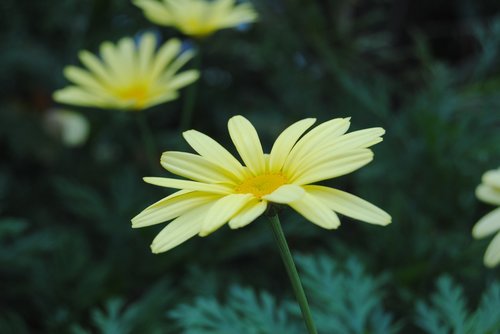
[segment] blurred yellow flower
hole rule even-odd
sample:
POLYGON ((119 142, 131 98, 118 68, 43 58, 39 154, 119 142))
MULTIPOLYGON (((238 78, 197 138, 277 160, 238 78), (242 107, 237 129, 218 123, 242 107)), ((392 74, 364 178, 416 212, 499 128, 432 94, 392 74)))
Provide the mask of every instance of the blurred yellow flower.
MULTIPOLYGON (((475 238, 482 238, 490 235, 496 232, 496 235, 493 239, 488 247, 484 256, 484 262, 486 266, 493 267, 500 263, 500 207, 499 207, 486 215, 477 222, 473 228, 472 233, 475 238)), ((496 206, 500 206, 500 167, 499 169, 487 171, 483 176, 481 184, 477 187, 476 192, 477 198, 485 202, 496 206)))
POLYGON ((152 205, 132 219, 132 227, 137 228, 160 223, 174 219, 156 237, 151 246, 154 253, 167 251, 197 234, 206 236, 228 222, 231 228, 240 228, 252 222, 264 212, 270 203, 287 204, 311 222, 327 229, 337 228, 340 222, 336 212, 373 224, 386 225, 391 222, 391 217, 381 209, 358 197, 337 189, 313 184, 317 182, 347 174, 369 163, 373 158, 373 153, 368 147, 380 142, 385 131, 381 128, 372 128, 345 134, 350 124, 349 118, 337 118, 321 124, 304 135, 305 131, 313 125, 315 118, 304 119, 288 127, 276 140, 269 154, 264 154, 257 132, 250 122, 242 116, 235 116, 229 120, 228 127, 231 138, 244 164, 240 163, 235 157, 210 137, 194 130, 183 132, 184 138, 198 154, 171 151, 162 153, 161 164, 166 170, 191 180, 155 177, 143 178, 147 183, 180 190, 152 205))
POLYGON ((196 37, 204 37, 210 35, 219 30, 237 26, 241 24, 253 22, 257 19, 257 14, 251 5, 247 3, 235 5, 235 0, 163 0, 162 2, 155 0, 133 0, 134 4, 142 9, 146 17, 154 23, 161 25, 174 27, 179 30, 184 34, 196 37))
POLYGON ((81 51, 78 56, 88 70, 83 69, 73 66, 68 66, 63 70, 66 78, 76 84, 54 92, 53 97, 57 102, 80 106, 127 110, 142 110, 177 98, 179 89, 197 80, 200 72, 191 69, 178 74, 176 72, 194 56, 192 51, 181 52, 181 42, 176 39, 171 39, 164 44, 155 52, 157 44, 155 36, 150 33, 145 33, 140 39, 137 46, 132 38, 123 38, 115 45, 110 42, 102 43, 100 49, 101 60, 89 51, 81 51))

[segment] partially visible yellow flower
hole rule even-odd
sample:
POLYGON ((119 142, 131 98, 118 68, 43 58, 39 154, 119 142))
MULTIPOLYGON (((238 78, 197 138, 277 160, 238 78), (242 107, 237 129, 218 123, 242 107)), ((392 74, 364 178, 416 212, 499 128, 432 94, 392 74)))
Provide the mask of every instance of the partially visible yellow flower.
POLYGON ((257 18, 257 14, 251 5, 247 3, 235 5, 235 0, 163 0, 162 2, 155 0, 133 0, 134 4, 142 9, 146 17, 154 23, 161 25, 174 27, 179 30, 184 34, 196 37, 204 37, 210 35, 219 30, 237 26, 244 23, 254 22, 257 18))
POLYGON ((137 46, 132 38, 123 38, 115 45, 110 42, 101 43, 100 53, 101 59, 87 51, 81 51, 78 56, 87 69, 83 69, 73 66, 67 66, 64 70, 65 77, 75 84, 55 92, 53 96, 56 101, 67 104, 80 106, 127 110, 142 110, 177 98, 179 89, 194 82, 199 76, 199 72, 195 70, 190 70, 177 74, 178 70, 183 66, 194 56, 192 51, 181 52, 181 42, 176 39, 169 40, 156 51, 157 41, 154 35, 146 32, 140 39, 137 46))
POLYGON ((48 111, 44 119, 44 123, 45 127, 50 134, 55 136, 60 139, 62 143, 70 147, 74 147, 82 145, 85 143, 89 135, 90 127, 88 120, 82 115, 74 111, 61 109, 54 109, 48 111))
POLYGON ((311 222, 326 229, 336 229, 340 223, 336 212, 373 224, 388 225, 392 218, 384 211, 364 200, 346 192, 314 183, 348 174, 369 163, 373 158, 373 153, 368 147, 380 142, 385 131, 381 128, 372 128, 345 134, 350 125, 350 118, 337 118, 321 124, 305 134, 306 130, 314 124, 316 119, 308 118, 295 123, 286 129, 276 140, 269 154, 264 154, 257 132, 250 122, 242 116, 235 116, 229 120, 228 127, 231 138, 242 160, 244 165, 213 139, 195 130, 190 130, 183 133, 184 138, 198 154, 168 151, 162 154, 161 163, 166 170, 191 180, 155 177, 143 178, 147 183, 180 190, 152 205, 132 219, 132 227, 136 228, 160 223, 174 219, 156 237, 151 246, 153 253, 165 252, 197 234, 203 236, 210 234, 226 223, 233 229, 246 226, 262 214, 271 203, 287 204, 311 222))
POLYGON ((500 263, 500 168, 488 171, 483 175, 481 184, 476 189, 476 194, 477 198, 485 202, 499 207, 486 215, 477 222, 472 231, 473 236, 476 238, 482 238, 490 235, 496 233, 496 235, 493 239, 488 247, 484 256, 484 262, 487 267, 494 267, 500 263))

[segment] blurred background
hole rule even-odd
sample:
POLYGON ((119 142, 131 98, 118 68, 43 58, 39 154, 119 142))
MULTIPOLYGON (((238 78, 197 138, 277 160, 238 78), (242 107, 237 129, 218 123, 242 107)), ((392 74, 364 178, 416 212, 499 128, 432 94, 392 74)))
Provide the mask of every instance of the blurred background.
MULTIPOLYGON (((471 228, 479 218, 494 208, 475 199, 474 191, 485 171, 500 166, 500 3, 496 0, 397 0, 251 0, 260 15, 258 23, 222 31, 205 40, 202 46, 202 77, 199 83, 193 126, 232 149, 226 127, 229 116, 242 114, 254 123, 268 152, 276 136, 291 123, 310 116, 322 121, 338 117, 352 117, 352 130, 380 126, 386 129, 385 141, 374 147, 375 161, 358 171, 328 184, 353 193, 390 212, 394 223, 384 229, 341 216, 342 226, 336 231, 324 231, 286 208, 280 216, 305 284, 320 333, 500 333, 500 270, 483 267, 483 256, 490 239, 472 240, 471 228)), ((195 238, 164 254, 152 255, 148 245, 164 225, 132 230, 129 220, 148 205, 167 195, 170 191, 143 183, 142 176, 171 176, 160 168, 151 170, 134 113, 57 105, 51 98, 52 92, 67 85, 61 71, 66 64, 79 64, 76 53, 83 48, 96 53, 100 42, 152 31, 162 39, 181 36, 188 47, 194 43, 172 29, 154 26, 127 0, 1 0, 0 11, 0 333, 305 333, 272 233, 264 216, 244 229, 232 231, 225 226, 207 238, 195 238), (72 110, 88 127, 67 128, 55 115, 62 110, 72 110)), ((160 151, 188 149, 178 128, 183 94, 180 99, 144 111, 160 151)))

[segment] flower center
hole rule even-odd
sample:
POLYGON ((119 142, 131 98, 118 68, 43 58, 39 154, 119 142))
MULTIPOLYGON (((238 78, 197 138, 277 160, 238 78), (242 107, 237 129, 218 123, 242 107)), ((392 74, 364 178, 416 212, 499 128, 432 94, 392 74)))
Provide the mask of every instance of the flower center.
POLYGON ((141 108, 144 104, 149 92, 147 85, 141 84, 136 84, 131 86, 130 86, 118 91, 117 94, 121 99, 128 100, 133 100, 135 106, 141 108))
POLYGON ((288 180, 281 174, 264 174, 249 178, 245 180, 235 188, 235 193, 241 193, 245 194, 250 193, 254 195, 259 198, 266 195, 271 193, 278 188, 284 184, 286 184, 288 180))

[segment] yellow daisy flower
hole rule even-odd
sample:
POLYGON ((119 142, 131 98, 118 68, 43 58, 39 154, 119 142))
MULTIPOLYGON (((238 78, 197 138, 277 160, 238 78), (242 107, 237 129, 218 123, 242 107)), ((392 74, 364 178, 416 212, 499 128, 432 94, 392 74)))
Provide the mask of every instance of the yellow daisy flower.
POLYGON ((369 163, 373 158, 373 153, 368 147, 380 142, 385 131, 381 128, 372 128, 345 134, 350 124, 350 118, 334 119, 321 124, 305 134, 306 130, 313 125, 316 119, 308 118, 295 123, 286 129, 276 140, 269 154, 264 154, 257 132, 250 122, 242 116, 235 116, 229 120, 228 127, 231 138, 242 160, 244 165, 213 139, 195 130, 190 130, 183 133, 184 138, 198 154, 170 151, 164 152, 161 158, 161 165, 172 173, 191 180, 155 177, 144 177, 146 183, 180 190, 152 205, 132 219, 132 227, 137 228, 160 223, 174 219, 156 237, 151 246, 153 253, 165 252, 195 235, 206 236, 228 222, 232 229, 244 227, 265 212, 270 203, 287 204, 311 222, 327 229, 336 229, 340 223, 336 212, 373 224, 388 225, 392 218, 385 212, 361 198, 337 189, 313 184, 321 181, 347 174, 369 163))
POLYGON ((247 3, 236 5, 234 0, 215 0, 211 1, 203 0, 164 0, 160 2, 156 0, 135 0, 132 2, 143 10, 145 16, 154 23, 165 26, 172 26, 179 30, 184 34, 196 37, 205 37, 219 30, 237 26, 244 23, 254 22, 257 18, 257 14, 251 5, 247 3))
POLYGON ((146 32, 140 39, 137 46, 132 38, 124 38, 119 41, 116 46, 109 42, 102 43, 100 49, 101 60, 89 51, 81 51, 78 56, 88 70, 83 69, 73 66, 67 66, 64 70, 65 77, 75 84, 55 92, 53 96, 57 102, 80 106, 127 110, 142 110, 177 98, 179 89, 197 80, 199 76, 199 72, 195 70, 190 70, 177 74, 178 70, 195 55, 192 51, 181 52, 181 42, 176 39, 171 39, 164 44, 155 52, 157 41, 154 35, 146 32))
MULTIPOLYGON (((477 222, 473 228, 472 233, 475 238, 482 238, 490 235, 496 232, 496 235, 493 239, 488 247, 484 256, 484 262, 486 266, 493 267, 500 263, 500 207, 499 207, 486 215, 477 222)), ((481 184, 476 188, 476 197, 484 202, 498 206, 500 205, 500 168, 488 171, 483 175, 481 184)))

